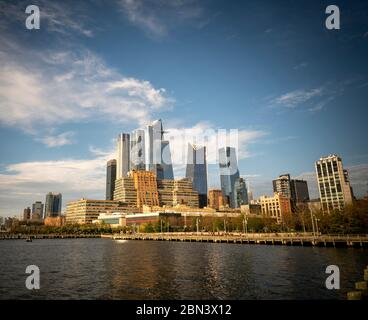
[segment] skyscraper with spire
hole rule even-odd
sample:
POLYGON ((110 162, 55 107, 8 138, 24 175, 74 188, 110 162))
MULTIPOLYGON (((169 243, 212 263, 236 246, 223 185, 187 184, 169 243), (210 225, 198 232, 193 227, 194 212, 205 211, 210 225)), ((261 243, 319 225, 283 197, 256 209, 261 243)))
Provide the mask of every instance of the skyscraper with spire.
POLYGON ((163 179, 174 179, 173 170, 171 159, 171 154, 169 145, 169 141, 164 141, 164 132, 161 118, 160 120, 156 120, 147 126, 148 140, 148 170, 154 172, 158 180, 163 179))

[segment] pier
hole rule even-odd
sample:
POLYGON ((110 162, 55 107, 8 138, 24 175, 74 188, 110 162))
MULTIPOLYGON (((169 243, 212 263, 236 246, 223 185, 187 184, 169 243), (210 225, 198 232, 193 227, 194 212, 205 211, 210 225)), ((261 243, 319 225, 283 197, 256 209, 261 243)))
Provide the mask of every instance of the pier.
POLYGON ((299 246, 328 247, 343 247, 368 248, 368 235, 321 235, 317 236, 309 235, 277 234, 248 234, 234 233, 224 234, 196 233, 136 233, 134 234, 115 234, 107 237, 117 240, 135 240, 158 241, 198 242, 217 243, 249 244, 272 245, 299 246))

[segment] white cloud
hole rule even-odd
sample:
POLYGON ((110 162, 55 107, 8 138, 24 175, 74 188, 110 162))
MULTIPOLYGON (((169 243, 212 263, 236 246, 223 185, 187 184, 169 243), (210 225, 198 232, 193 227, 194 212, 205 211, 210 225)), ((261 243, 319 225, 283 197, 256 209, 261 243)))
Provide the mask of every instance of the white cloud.
POLYGON ((148 81, 125 76, 113 69, 108 67, 100 58, 87 50, 80 50, 73 53, 68 51, 50 51, 38 52, 28 51, 26 60, 21 58, 18 53, 23 49, 15 44, 16 51, 9 45, 0 51, 0 123, 19 128, 39 136, 39 123, 42 123, 42 129, 69 122, 74 122, 105 117, 112 121, 127 123, 145 123, 151 118, 153 113, 169 109, 174 101, 173 99, 168 97, 164 88, 156 88, 148 81))
POLYGON ((130 22, 135 25, 146 31, 149 35, 161 37, 167 35, 167 28, 159 19, 156 15, 151 12, 147 12, 145 9, 144 3, 140 1, 132 0, 120 0, 119 3, 123 11, 127 16, 130 22))
POLYGON ((278 97, 272 101, 274 105, 282 107, 291 108, 295 108, 300 105, 307 102, 316 97, 322 96, 324 92, 322 88, 314 88, 316 89, 306 90, 297 90, 289 92, 278 97))
POLYGON ((275 98, 268 99, 270 107, 275 107, 281 110, 289 110, 299 108, 301 108, 310 112, 315 112, 320 111, 348 90, 360 84, 360 87, 364 86, 363 82, 367 80, 363 77, 353 77, 338 81, 330 81, 317 88, 309 89, 301 89, 288 92, 275 98))
POLYGON ((73 144, 72 138, 75 134, 74 132, 68 131, 55 136, 52 136, 52 135, 41 138, 38 140, 40 141, 46 145, 46 146, 51 148, 56 147, 58 147, 66 145, 73 144))
POLYGON ((336 97, 335 96, 331 96, 327 98, 322 100, 317 103, 312 107, 308 109, 308 111, 313 112, 321 111, 329 102, 333 101, 336 97))
POLYGON ((204 15, 204 10, 200 5, 200 3, 193 0, 119 0, 117 3, 122 13, 127 17, 131 24, 143 30, 150 38, 161 38, 168 35, 170 27, 179 23, 189 22, 197 28, 203 28, 213 20, 217 15, 217 14, 209 18, 204 15))

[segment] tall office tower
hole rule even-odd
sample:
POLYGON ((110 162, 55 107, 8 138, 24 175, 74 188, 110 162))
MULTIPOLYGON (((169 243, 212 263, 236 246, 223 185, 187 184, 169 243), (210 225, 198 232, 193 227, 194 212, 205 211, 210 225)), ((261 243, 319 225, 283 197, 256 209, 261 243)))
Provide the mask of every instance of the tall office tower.
POLYGON ((318 184, 321 203, 323 211, 329 213, 335 210, 342 210, 347 205, 351 204, 353 199, 348 173, 347 171, 343 169, 342 159, 336 155, 328 155, 330 156, 320 158, 315 164, 316 172, 318 179, 318 184))
POLYGON ((117 162, 114 158, 113 160, 109 160, 107 163, 106 185, 106 200, 113 200, 113 197, 115 188, 116 172, 117 162))
POLYGON ((173 179, 173 172, 171 159, 171 155, 169 146, 169 142, 163 140, 164 136, 164 132, 162 123, 161 119, 160 119, 153 122, 152 124, 147 126, 148 138, 148 170, 153 172, 156 174, 157 180, 166 179, 173 179))
POLYGON ((219 149, 219 160, 220 174, 221 188, 222 192, 228 203, 230 208, 237 208, 237 193, 235 190, 235 182, 240 178, 237 161, 236 154, 236 149, 232 147, 227 147, 219 149))
POLYGON ((44 204, 40 201, 36 201, 36 202, 32 204, 32 219, 37 220, 41 219, 43 216, 44 208, 44 204))
POLYGON ((156 171, 156 164, 160 164, 162 156, 161 155, 162 145, 161 143, 163 139, 163 133, 164 133, 161 119, 153 122, 149 125, 147 126, 148 138, 148 167, 149 171, 156 171))
POLYGON ((186 178, 191 180, 193 184, 193 189, 197 191, 199 196, 199 207, 202 208, 207 206, 207 172, 206 151, 206 147, 188 143, 188 148, 187 160, 186 173, 186 178))
POLYGON ((53 193, 49 192, 46 196, 44 218, 49 217, 57 217, 61 215, 62 199, 62 195, 59 193, 53 193))
POLYGON ((26 221, 31 219, 31 211, 30 207, 28 207, 24 209, 23 214, 23 220, 26 221))
POLYGON ((116 178, 119 179, 125 177, 127 177, 128 173, 130 170, 130 135, 126 133, 122 133, 118 135, 117 146, 117 156, 116 161, 117 159, 116 178))
POLYGON ((238 209, 241 205, 245 205, 248 204, 248 193, 245 181, 244 179, 240 177, 240 178, 235 181, 236 202, 236 207, 238 207, 238 209))
POLYGON ((142 129, 136 129, 138 130, 134 130, 131 134, 130 163, 130 170, 144 170, 146 169, 145 162, 145 131, 142 129))

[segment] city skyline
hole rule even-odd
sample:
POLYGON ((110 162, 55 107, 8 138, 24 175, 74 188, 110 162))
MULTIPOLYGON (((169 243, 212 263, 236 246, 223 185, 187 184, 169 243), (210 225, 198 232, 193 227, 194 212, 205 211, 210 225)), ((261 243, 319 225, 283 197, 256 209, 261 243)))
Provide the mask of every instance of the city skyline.
MULTIPOLYGON (((368 22, 359 14, 367 11, 367 3, 358 3, 349 8, 343 1, 335 1, 343 13, 342 29, 336 33, 324 30, 325 8, 323 4, 305 2, 299 4, 250 1, 235 8, 215 1, 191 2, 162 2, 160 9, 152 3, 131 7, 126 0, 103 5, 97 2, 76 3, 72 13, 67 9, 71 2, 59 3, 36 1, 41 11, 41 29, 35 32, 24 29, 24 1, 10 3, 0 2, 8 14, 0 13, 0 149, 0 216, 20 215, 23 209, 38 200, 42 201, 49 191, 61 192, 64 205, 69 201, 84 197, 105 199, 106 162, 114 158, 116 137, 119 132, 131 132, 155 119, 164 118, 167 134, 178 137, 185 130, 196 133, 210 129, 239 129, 239 172, 251 182, 254 199, 263 194, 272 195, 272 181, 286 171, 294 178, 307 180, 311 199, 318 197, 317 181, 314 164, 322 155, 337 154, 344 159, 344 168, 348 169, 355 196, 362 197, 367 193, 368 167, 368 149, 365 130, 368 72, 366 63, 368 22), (133 21, 133 14, 141 18, 133 21), (285 22, 285 15, 293 18, 285 22)), ((208 188, 220 188, 217 166, 208 165, 208 188)), ((185 176, 185 167, 173 164, 175 179, 185 176)), ((171 145, 171 154, 177 146, 171 145)))
MULTIPOLYGON (((235 148, 226 146, 226 147, 217 148, 219 155, 218 161, 219 169, 218 174, 219 184, 214 187, 207 187, 207 170, 205 177, 207 192, 205 196, 207 198, 210 190, 215 190, 222 189, 225 194, 230 192, 227 196, 230 200, 230 208, 240 207, 238 201, 242 201, 243 195, 235 193, 231 196, 231 192, 226 189, 232 189, 245 195, 246 203, 248 203, 248 191, 246 183, 251 181, 249 180, 244 180, 243 175, 240 174, 238 164, 238 157, 237 155, 240 151, 235 148), (235 181, 229 182, 231 186, 229 187, 222 186, 224 176, 235 181), (240 191, 240 188, 244 188, 244 191, 240 191)), ((148 158, 152 160, 157 158, 163 161, 163 156, 164 152, 163 143, 165 143, 165 147, 169 147, 169 141, 162 140, 164 131, 163 132, 162 119, 153 121, 153 124, 159 123, 161 128, 160 147, 161 154, 157 157, 157 155, 150 158, 151 148, 147 146, 147 150, 145 150, 144 143, 146 134, 149 141, 150 129, 151 125, 147 125, 147 133, 142 129, 135 129, 130 133, 121 133, 116 140, 116 150, 111 154, 118 158, 121 153, 122 146, 125 142, 127 150, 124 151, 125 163, 129 166, 125 169, 130 169, 121 177, 128 177, 131 170, 155 171, 157 164, 151 164, 150 162, 144 163, 144 156, 137 162, 139 163, 138 168, 132 164, 137 160, 137 155, 133 154, 131 148, 137 141, 133 143, 130 140, 131 135, 138 134, 143 140, 143 144, 137 147, 140 155, 148 153, 148 158), (122 138, 127 139, 127 141, 123 142, 122 138)), ((186 171, 185 175, 174 179, 179 180, 183 178, 188 178, 188 165, 193 163, 203 165, 205 169, 207 167, 206 158, 206 146, 202 146, 189 142, 190 143, 185 142, 182 147, 188 146, 187 153, 185 154, 186 164, 185 162, 186 171), (199 162, 192 152, 199 149, 199 162)), ((115 187, 115 182, 112 177, 110 170, 111 170, 111 163, 115 161, 116 168, 119 161, 110 158, 105 165, 107 171, 105 174, 105 197, 100 198, 98 201, 102 201, 102 199, 111 200, 113 199, 107 199, 109 191, 109 198, 115 187)), ((281 174, 279 177, 269 181, 272 191, 276 193, 276 187, 275 182, 279 179, 290 179, 290 174, 281 174)), ((60 200, 58 204, 57 215, 59 217, 61 213, 66 206, 70 202, 77 201, 78 198, 72 198, 72 200, 68 200, 62 208, 60 200)), ((305 184, 306 191, 308 195, 308 184, 312 181, 304 180, 290 180, 294 189, 296 183, 300 182, 305 184)), ((336 155, 331 154, 327 156, 323 156, 318 160, 315 161, 315 165, 325 158, 327 159, 337 157, 339 156, 336 155)), ((46 202, 44 216, 43 218, 47 216, 46 211, 47 201, 48 195, 55 195, 61 197, 60 193, 56 194, 49 191, 46 195, 46 202)), ((269 197, 272 192, 266 194, 261 192, 256 198, 260 199, 264 196, 269 197)), ((29 208, 28 203, 22 210, 24 211, 20 214, 16 214, 13 216, 24 216, 24 212, 29 208)), ((43 202, 34 200, 30 214, 34 212, 33 207, 36 203, 41 203, 43 202)), ((292 200, 293 198, 292 193, 297 192, 296 188, 291 194, 284 194, 292 200)), ((318 190, 314 199, 320 199, 320 190, 318 190)), ((90 196, 84 196, 80 199, 92 199, 90 196)), ((349 176, 349 171, 345 169, 344 174, 349 176)), ((317 172, 315 182, 318 188, 317 172)), ((279 189, 278 193, 283 194, 283 190, 279 189)), ((166 179, 162 173, 160 179, 166 179)), ((201 207, 205 206, 203 200, 200 206, 201 207)), ((229 131, 224 133, 228 138, 229 131)), ((199 138, 197 136, 193 136, 194 140, 199 138)), ((171 154, 169 154, 169 161, 171 161, 171 154)), ((195 183, 193 183, 193 188, 195 191, 195 183)), ((118 179, 117 171, 116 173, 116 179, 118 179)), ((169 180, 174 180, 170 176, 169 180)), ((199 194, 199 199, 201 199, 201 194, 199 194)), ((283 188, 281 184, 279 188, 283 188)), ((190 180, 194 181, 191 177, 190 180)), ((307 200, 309 201, 309 196, 307 200)), ((164 161, 163 164, 165 166, 164 161)))

